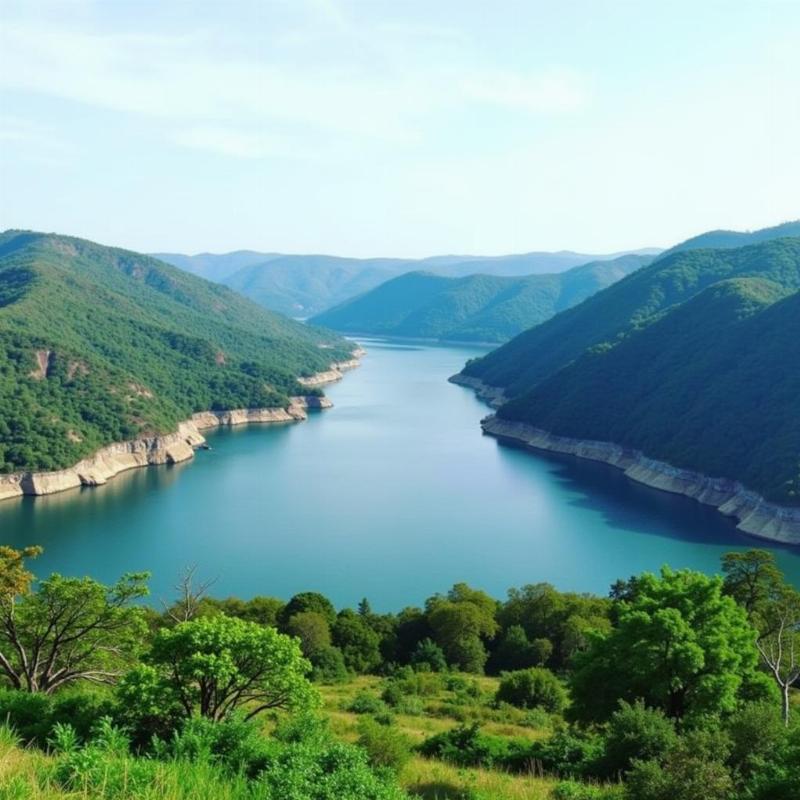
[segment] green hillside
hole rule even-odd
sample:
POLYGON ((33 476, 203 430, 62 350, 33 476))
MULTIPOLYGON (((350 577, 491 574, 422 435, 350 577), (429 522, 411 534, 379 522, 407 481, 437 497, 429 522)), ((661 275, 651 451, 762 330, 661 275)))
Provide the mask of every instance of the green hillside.
POLYGON ((150 257, 65 236, 8 230, 0 236, 0 471, 61 468, 70 465, 105 444, 151 432, 171 431, 179 420, 198 410, 285 405, 290 394, 300 391, 294 378, 327 368, 330 362, 347 355, 352 346, 333 334, 307 327, 266 311, 228 289, 199 279, 150 257))
POLYGON ((201 277, 221 282, 267 308, 295 317, 310 317, 358 296, 397 276, 413 271, 426 271, 440 276, 463 277, 478 274, 513 277, 559 273, 592 261, 609 261, 627 255, 653 256, 661 251, 647 249, 609 255, 587 255, 569 251, 528 253, 497 256, 446 255, 419 259, 338 257, 329 255, 261 253, 250 251, 237 251, 225 254, 200 254, 192 256, 172 253, 152 254, 158 258, 201 277))
POLYGON ((407 262, 395 259, 351 259, 328 256, 280 256, 246 266, 225 277, 223 281, 228 286, 265 307, 293 316, 309 316, 371 289, 407 268, 407 262))
POLYGON ((313 318, 314 322, 336 330, 385 335, 430 338, 446 340, 501 342, 575 304, 649 262, 650 257, 629 255, 613 260, 595 262, 571 269, 561 274, 534 275, 518 278, 477 274, 459 278, 448 278, 424 272, 409 273, 393 279, 362 295, 313 318))
POLYGON ((800 236, 800 219, 768 228, 746 232, 723 230, 710 231, 691 238, 679 244, 667 251, 669 253, 693 249, 710 248, 720 249, 727 248, 736 248, 778 238, 793 237, 800 236))
MULTIPOLYGON (((594 349, 499 410, 500 417, 528 422, 558 435, 615 442, 642 450, 646 455, 707 474, 736 479, 776 501, 800 506, 800 417, 796 414, 800 389, 800 292, 787 293, 788 280, 782 285, 753 276, 718 282, 621 340, 616 346, 594 349)), ((800 240, 791 240, 795 248, 795 274, 800 277, 800 240)))
POLYGON ((509 396, 519 395, 581 356, 587 349, 598 346, 607 346, 652 321, 654 316, 689 299, 719 281, 737 277, 760 277, 773 281, 788 290, 800 288, 800 237, 773 240, 737 249, 705 249, 676 252, 661 258, 580 304, 525 332, 483 358, 469 363, 462 372, 494 386, 503 387, 509 396))

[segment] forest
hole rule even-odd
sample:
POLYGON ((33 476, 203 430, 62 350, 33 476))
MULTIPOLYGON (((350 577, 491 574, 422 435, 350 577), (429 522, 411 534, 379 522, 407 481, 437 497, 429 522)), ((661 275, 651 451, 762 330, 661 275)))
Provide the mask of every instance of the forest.
POLYGON ((213 585, 190 567, 177 581, 174 598, 159 609, 147 604, 147 574, 125 574, 115 585, 55 574, 39 579, 32 574, 40 548, 0 548, 0 798, 7 800, 73 798, 262 798, 269 800, 510 799, 611 800, 790 800, 800 793, 800 709, 795 684, 800 676, 800 594, 785 581, 770 552, 755 550, 724 555, 719 576, 668 568, 615 581, 606 597, 560 591, 546 583, 513 588, 502 601, 463 583, 394 614, 375 613, 365 598, 354 608, 336 609, 324 595, 308 590, 285 601, 265 595, 246 600, 213 597, 213 585))

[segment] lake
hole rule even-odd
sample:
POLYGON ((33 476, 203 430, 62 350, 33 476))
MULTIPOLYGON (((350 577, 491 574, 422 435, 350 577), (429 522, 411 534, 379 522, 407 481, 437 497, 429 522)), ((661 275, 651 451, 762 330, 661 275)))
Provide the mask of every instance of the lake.
MULTIPOLYGON (((54 571, 111 581, 125 571, 150 570, 154 602, 169 598, 183 567, 196 564, 201 577, 216 579, 212 594, 246 597, 262 594, 287 598, 300 590, 321 590, 338 605, 352 605, 366 595, 377 610, 398 610, 462 580, 502 598, 509 587, 546 580, 561 589, 605 593, 614 579, 668 564, 716 572, 721 553, 765 544, 737 532, 733 524, 709 507, 636 484, 611 467, 559 456, 539 456, 506 447, 481 434, 478 422, 489 411, 470 391, 445 380, 482 349, 368 340, 364 365, 327 390, 336 408, 313 414, 308 422, 283 426, 254 426, 211 432, 207 437, 212 448, 185 464, 136 470, 120 475, 104 487, 0 503, 0 543, 16 546, 39 544, 46 548, 35 567, 39 575, 54 571)), ((800 551, 774 548, 780 567, 800 586, 800 551)))

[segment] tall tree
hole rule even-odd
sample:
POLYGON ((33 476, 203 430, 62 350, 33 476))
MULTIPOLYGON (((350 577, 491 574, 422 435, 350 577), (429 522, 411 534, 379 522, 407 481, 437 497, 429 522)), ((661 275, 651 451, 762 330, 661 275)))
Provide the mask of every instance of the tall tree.
POLYGON ((130 604, 147 594, 147 573, 134 573, 123 576, 114 586, 106 586, 90 578, 67 578, 55 573, 33 588, 34 575, 25 567, 24 559, 38 556, 41 548, 27 548, 21 552, 4 546, 0 551, 0 673, 12 687, 33 692, 51 693, 65 685, 78 681, 112 682, 122 673, 137 650, 146 630, 143 612, 130 604))
POLYGON ((618 602, 617 624, 609 633, 595 633, 587 651, 576 656, 576 668, 572 677, 573 713, 577 718, 588 721, 604 721, 613 713, 621 699, 630 702, 641 698, 648 706, 663 709, 668 716, 678 718, 688 715, 733 710, 741 688, 759 683, 756 671, 758 656, 755 646, 755 633, 744 612, 733 600, 722 593, 722 580, 688 570, 673 571, 665 567, 659 576, 645 573, 638 580, 634 600, 618 602))
POLYGON ((723 556, 722 568, 725 575, 725 590, 744 607, 757 632, 756 646, 764 664, 780 692, 784 723, 788 726, 790 715, 789 693, 792 685, 800 679, 800 593, 787 584, 771 553, 761 550, 751 550, 744 553, 730 553, 723 556))

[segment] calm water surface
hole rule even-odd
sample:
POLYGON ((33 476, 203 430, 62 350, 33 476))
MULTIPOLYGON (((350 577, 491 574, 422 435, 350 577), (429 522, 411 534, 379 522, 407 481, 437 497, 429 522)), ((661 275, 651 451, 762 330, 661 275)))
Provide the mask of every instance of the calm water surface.
MULTIPOLYGON (((398 609, 464 580, 499 597, 511 586, 546 580, 561 588, 605 593, 612 580, 667 563, 715 572, 722 552, 756 545, 712 509, 632 483, 621 472, 602 465, 559 457, 540 457, 505 447, 480 434, 478 422, 488 411, 469 391, 445 382, 478 349, 368 341, 364 365, 327 391, 337 407, 296 425, 240 428, 208 434, 211 451, 199 452, 193 462, 171 467, 153 467, 123 474, 102 488, 0 503, 0 544, 45 546, 37 573, 88 574, 109 582, 126 570, 151 570, 154 600, 168 597, 182 567, 195 563, 204 577, 217 577, 214 594, 287 596, 306 589, 323 591, 339 605, 353 604, 366 595, 379 610, 398 609)), ((800 586, 800 552, 775 549, 781 568, 800 586)))

